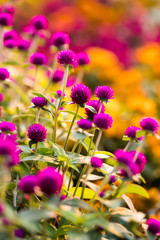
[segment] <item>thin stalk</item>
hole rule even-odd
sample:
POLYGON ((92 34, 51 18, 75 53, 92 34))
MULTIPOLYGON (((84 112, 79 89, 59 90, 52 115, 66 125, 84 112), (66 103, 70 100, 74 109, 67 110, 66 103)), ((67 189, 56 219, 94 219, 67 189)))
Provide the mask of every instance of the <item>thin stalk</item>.
POLYGON ((49 88, 52 82, 53 76, 56 70, 57 66, 57 61, 56 56, 53 63, 52 73, 51 71, 51 73, 48 84, 44 90, 44 93, 42 94, 45 94, 49 88))
POLYGON ((77 83, 81 83, 83 79, 84 73, 84 68, 83 67, 81 68, 80 69, 77 75, 77 83))
POLYGON ((86 170, 88 165, 86 164, 85 164, 81 172, 78 180, 76 185, 75 190, 73 194, 73 198, 75 196, 78 188, 80 184, 80 181, 86 170))
POLYGON ((103 102, 102 100, 99 108, 98 113, 100 113, 102 108, 103 102))
POLYGON ((93 156, 95 152, 98 148, 102 135, 102 129, 100 129, 98 135, 96 142, 95 147, 93 154, 93 156))
POLYGON ((40 112, 40 108, 38 107, 36 115, 36 119, 35 122, 38 123, 39 119, 40 112))
POLYGON ((77 152, 79 155, 81 151, 83 146, 81 143, 78 148, 77 152))
POLYGON ((130 140, 125 147, 123 151, 127 151, 132 143, 133 141, 134 140, 130 140))
POLYGON ((146 138, 146 135, 144 135, 144 137, 138 146, 136 150, 136 152, 134 156, 133 161, 135 162, 142 148, 146 138))
POLYGON ((54 120, 54 125, 53 138, 53 143, 57 142, 56 141, 56 137, 57 125, 57 121, 58 117, 56 113, 55 115, 54 120))
POLYGON ((79 198, 83 199, 85 187, 86 186, 85 182, 86 182, 89 174, 89 170, 90 166, 88 164, 85 177, 82 187, 81 197, 79 198))
POLYGON ((71 131, 76 118, 78 113, 79 108, 79 104, 77 104, 77 108, 74 116, 69 129, 66 139, 64 146, 64 150, 66 150, 67 145, 71 131))
POLYGON ((37 154, 38 146, 38 141, 35 145, 35 154, 37 154))
POLYGON ((39 68, 40 67, 36 66, 35 71, 34 81, 33 90, 37 89, 36 88, 36 82, 38 74, 38 70, 39 68))
POLYGON ((79 143, 79 139, 74 145, 72 149, 71 154, 74 153, 79 143))
POLYGON ((66 197, 68 197, 68 192, 70 188, 71 183, 74 171, 73 167, 70 174, 70 176, 68 185, 66 197))

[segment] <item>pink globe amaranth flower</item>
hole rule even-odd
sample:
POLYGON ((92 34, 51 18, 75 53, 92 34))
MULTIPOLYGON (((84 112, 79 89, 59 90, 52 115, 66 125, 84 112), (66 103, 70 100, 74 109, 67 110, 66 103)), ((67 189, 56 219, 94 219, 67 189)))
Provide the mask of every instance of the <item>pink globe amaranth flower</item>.
POLYGON ((0 68, 0 81, 4 81, 5 79, 9 78, 9 74, 10 75, 7 69, 3 68, 0 68))
POLYGON ((52 195, 57 193, 61 190, 63 182, 63 178, 61 174, 57 171, 56 170, 56 169, 52 167, 48 167, 41 170, 37 173, 37 186, 39 186, 42 192, 43 192, 48 195, 52 195))
POLYGON ((48 27, 48 21, 46 17, 42 15, 37 15, 33 17, 32 17, 31 21, 31 25, 33 25, 36 30, 38 30, 47 29, 48 27))
POLYGON ((68 76, 67 83, 66 82, 66 87, 70 87, 74 85, 76 81, 76 77, 74 76, 68 76))
POLYGON ((0 8, 0 12, 4 12, 10 14, 10 15, 14 15, 15 11, 15 6, 11 3, 10 2, 3 4, 0 8))
POLYGON ((22 39, 19 39, 17 45, 18 49, 24 51, 29 49, 30 45, 30 41, 22 39))
POLYGON ((71 95, 70 96, 73 102, 77 104, 84 104, 90 99, 91 95, 91 90, 86 86, 82 84, 76 84, 76 85, 72 87, 71 91, 71 95))
POLYGON ((149 219, 148 219, 146 223, 148 224, 148 231, 152 232, 153 234, 157 234, 156 235, 160 233, 160 221, 156 220, 158 219, 151 218, 149 219))
POLYGON ((34 143, 41 142, 45 141, 45 140, 47 136, 46 131, 47 133, 47 129, 40 124, 35 124, 31 125, 28 129, 28 133, 27 135, 34 143))
POLYGON ((3 132, 14 132, 16 129, 16 127, 13 123, 4 121, 2 122, 0 122, 0 130, 3 132))
POLYGON ((57 47, 60 47, 64 45, 64 44, 68 44, 70 43, 70 39, 68 35, 68 34, 61 32, 57 32, 53 34, 51 40, 51 44, 57 47))
POLYGON ((104 191, 101 191, 99 194, 100 197, 102 198, 104 195, 104 191))
POLYGON ((17 47, 17 40, 15 39, 8 39, 10 40, 5 40, 4 42, 4 46, 7 48, 12 49, 17 47))
POLYGON ((47 100, 42 97, 34 97, 32 100, 32 102, 35 106, 40 107, 45 107, 43 106, 47 105, 47 100))
POLYGON ((98 99, 99 98, 101 100, 105 100, 114 99, 113 90, 108 86, 99 86, 95 89, 94 93, 98 99))
MULTIPOLYGON (((86 105, 93 107, 96 111, 98 114, 99 110, 100 107, 101 103, 101 102, 97 100, 91 100, 87 102, 86 105)), ((93 118, 95 114, 95 113, 90 110, 87 108, 85 108, 85 114, 86 114, 88 119, 93 120, 93 118)), ((104 113, 105 111, 105 107, 103 103, 102 106, 100 113, 104 113)))
MULTIPOLYGON (((137 166, 138 170, 138 173, 141 173, 144 169, 145 165, 147 161, 145 155, 143 153, 139 153, 135 162, 137 166)), ((136 151, 130 151, 131 155, 132 153, 133 159, 136 153, 136 151)))
POLYGON ((60 197, 60 201, 64 201, 66 199, 66 195, 63 195, 60 197))
POLYGON ((35 65, 45 65, 47 62, 46 54, 45 56, 43 53, 35 52, 37 53, 33 53, 30 57, 30 63, 34 64, 35 65))
POLYGON ((108 114, 103 113, 99 113, 95 115, 94 114, 93 122, 98 128, 103 129, 108 129, 112 127, 113 120, 111 116, 108 114))
POLYGON ((127 165, 125 166, 129 166, 132 165, 133 161, 133 156, 130 152, 121 150, 122 149, 117 149, 119 150, 116 150, 114 154, 118 162, 127 165))
POLYGON ((86 130, 93 128, 92 127, 92 122, 87 119, 79 119, 81 120, 77 121, 77 126, 78 124, 79 128, 86 130))
POLYGON ((58 53, 57 60, 58 63, 63 66, 64 65, 72 65, 74 66, 77 62, 77 58, 75 53, 71 50, 64 50, 62 51, 61 51, 58 53))
POLYGON ((85 52, 79 52, 78 54, 77 52, 77 56, 78 64, 81 66, 88 65, 90 61, 88 54, 85 52))
POLYGON ((128 137, 132 139, 136 139, 141 140, 143 139, 143 136, 138 138, 136 138, 137 131, 142 130, 140 128, 133 126, 131 126, 127 128, 124 134, 128 137))
POLYGON ((103 162, 100 158, 96 157, 92 157, 91 160, 91 164, 93 168, 100 168, 102 166, 103 162))
POLYGON ((64 75, 64 71, 62 70, 56 70, 53 75, 52 82, 56 82, 54 83, 59 82, 62 80, 64 75))
POLYGON ((117 180, 115 175, 111 175, 110 178, 110 183, 113 183, 117 181, 115 180, 117 180))
MULTIPOLYGON (((61 98, 62 92, 62 90, 57 90, 56 92, 59 98, 60 96, 61 98)), ((64 92, 63 97, 65 97, 65 93, 64 92)))
POLYGON ((150 131, 156 133, 157 133, 157 132, 159 128, 159 123, 156 119, 149 117, 147 117, 140 120, 140 126, 143 130, 150 131))
POLYGON ((36 185, 36 176, 32 175, 29 175, 25 176, 20 180, 18 185, 19 189, 25 193, 30 194, 34 193, 34 189, 36 185))
POLYGON ((13 24, 13 19, 12 15, 11 15, 8 13, 0 13, 0 25, 3 26, 12 26, 13 24))
POLYGON ((12 39, 16 39, 14 40, 19 39, 19 35, 17 31, 12 29, 13 30, 8 31, 4 33, 4 41, 12 39))
POLYGON ((15 229, 14 231, 14 235, 19 238, 25 238, 25 233, 22 229, 18 228, 20 229, 15 229))
POLYGON ((0 102, 4 101, 3 100, 3 95, 4 94, 0 93, 0 102))

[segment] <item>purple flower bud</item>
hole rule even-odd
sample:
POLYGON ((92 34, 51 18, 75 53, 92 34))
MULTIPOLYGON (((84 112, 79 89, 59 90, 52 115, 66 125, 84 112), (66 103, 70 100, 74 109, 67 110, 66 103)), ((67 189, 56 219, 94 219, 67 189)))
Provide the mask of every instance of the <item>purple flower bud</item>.
POLYGON ((89 64, 90 60, 87 53, 85 52, 81 52, 77 53, 78 64, 82 66, 89 64))
POLYGON ((12 16, 8 13, 0 13, 0 25, 3 26, 12 26, 13 24, 13 20, 12 16))
POLYGON ((112 183, 116 182, 116 176, 115 175, 111 175, 110 178, 110 183, 112 183))
POLYGON ((31 125, 28 129, 28 135, 27 135, 34 143, 41 142, 45 141, 45 140, 47 136, 46 131, 47 133, 47 129, 40 124, 35 124, 31 125))
POLYGON ((78 84, 74 86, 73 86, 71 90, 71 94, 70 97, 71 97, 73 102, 77 104, 81 104, 80 105, 85 103, 90 99, 91 95, 91 90, 86 86, 82 84, 78 84))
POLYGON ((140 127, 144 130, 149 131, 156 133, 157 133, 157 132, 159 128, 159 122, 155 119, 150 117, 146 117, 146 118, 141 119, 140 123, 140 127))
POLYGON ((72 65, 76 64, 77 60, 76 54, 71 50, 62 50, 64 51, 60 51, 58 54, 57 58, 57 62, 63 66, 64 65, 72 65))
POLYGON ((63 178, 61 174, 58 171, 57 172, 55 168, 51 167, 46 167, 38 172, 37 177, 37 185, 40 187, 41 191, 48 195, 56 194, 56 193, 60 192, 63 182, 63 178))
POLYGON ((104 191, 101 191, 99 194, 99 195, 102 199, 104 195, 104 191))
POLYGON ((15 236, 19 238, 25 238, 25 234, 23 230, 21 229, 15 229, 14 232, 15 236))
POLYGON ((25 193, 30 194, 34 193, 34 189, 36 185, 36 176, 32 175, 26 175, 28 176, 24 176, 19 182, 19 186, 18 184, 19 189, 25 193))
POLYGON ((151 218, 149 219, 148 219, 146 223, 148 224, 148 231, 152 232, 154 234, 159 234, 160 232, 160 221, 156 220, 158 219, 151 218))
POLYGON ((108 114, 103 113, 99 113, 95 115, 93 119, 93 122, 98 128, 103 129, 108 129, 112 127, 113 120, 111 116, 108 114))
POLYGON ((0 130, 3 132, 12 132, 16 130, 16 126, 12 123, 4 121, 2 122, 0 122, 0 130))
MULTIPOLYGON (((56 92, 59 98, 60 96, 61 98, 62 92, 62 90, 57 90, 56 92)), ((63 95, 64 98, 65 94, 65 92, 63 95)))
POLYGON ((8 39, 10 40, 5 40, 4 42, 4 46, 7 48, 12 49, 17 47, 17 40, 13 39, 8 39))
POLYGON ((127 128, 124 134, 128 137, 132 139, 136 139, 135 138, 139 140, 142 140, 143 138, 143 136, 138 138, 136 138, 137 131, 142 130, 140 128, 133 126, 131 126, 127 128))
POLYGON ((45 56, 43 53, 35 52, 37 53, 33 53, 30 57, 30 63, 34 64, 35 65, 45 65, 47 62, 46 54, 45 56))
POLYGON ((63 78, 64 74, 64 71, 62 70, 56 70, 53 75, 52 81, 56 83, 56 82, 60 82, 63 78))
POLYGON ((60 47, 64 45, 64 44, 68 44, 70 43, 70 39, 68 35, 68 34, 61 32, 57 32, 52 35, 52 40, 51 38, 52 45, 57 46, 55 47, 60 47))
POLYGON ((86 119, 79 119, 81 120, 77 121, 77 126, 78 124, 79 128, 86 130, 90 129, 91 127, 92 129, 92 122, 86 119))
MULTIPOLYGON (((101 103, 101 102, 97 100, 91 100, 87 102, 86 105, 93 107, 96 111, 98 114, 99 110, 100 107, 101 103)), ((87 108, 85 108, 85 114, 86 114, 88 119, 93 120, 93 118, 95 114, 95 113, 90 110, 87 108)), ((105 111, 105 107, 103 103, 102 106, 100 113, 104 113, 105 111)))
POLYGON ((114 99, 113 90, 108 86, 99 86, 95 89, 94 94, 101 100, 105 100, 114 99))
POLYGON ((27 40, 21 39, 19 40, 17 45, 18 49, 23 51, 28 50, 30 46, 30 42, 27 40))
POLYGON ((48 21, 46 17, 42 15, 38 15, 34 16, 31 20, 31 25, 33 25, 34 26, 36 30, 47 29, 48 27, 48 21))
POLYGON ((92 157, 91 160, 91 164, 93 168, 100 168, 102 166, 103 162, 100 158, 94 157, 92 157))
POLYGON ((8 70, 4 68, 0 68, 0 81, 4 81, 5 79, 9 78, 9 74, 8 70))
POLYGON ((32 100, 32 102, 35 106, 40 107, 45 107, 43 106, 47 105, 47 100, 42 97, 34 97, 32 100))
POLYGON ((66 199, 66 195, 62 195, 60 198, 60 201, 62 201, 66 199))

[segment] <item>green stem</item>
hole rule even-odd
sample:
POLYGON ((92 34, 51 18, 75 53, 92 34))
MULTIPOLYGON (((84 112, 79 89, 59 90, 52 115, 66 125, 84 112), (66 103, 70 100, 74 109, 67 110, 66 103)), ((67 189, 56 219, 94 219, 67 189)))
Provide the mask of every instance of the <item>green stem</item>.
POLYGON ((88 165, 86 164, 85 164, 81 172, 78 180, 76 185, 75 190, 73 194, 73 198, 75 196, 78 188, 80 184, 80 181, 86 170, 88 165))
POLYGON ((53 63, 52 73, 51 71, 51 73, 48 84, 45 89, 43 94, 45 94, 49 88, 52 82, 53 76, 56 70, 57 66, 57 61, 56 56, 53 63))
POLYGON ((57 121, 58 117, 56 113, 55 112, 54 125, 53 138, 53 143, 57 142, 56 141, 56 137, 57 125, 57 121))
POLYGON ((33 88, 34 92, 36 88, 36 82, 38 74, 38 71, 39 67, 37 65, 35 69, 35 73, 34 82, 33 88))
POLYGON ((38 107, 36 115, 36 119, 35 122, 38 123, 39 119, 40 112, 40 108, 38 107))
POLYGON ((127 151, 129 148, 133 141, 134 140, 130 140, 127 144, 124 149, 124 151, 127 151))
POLYGON ((146 138, 146 135, 144 135, 144 137, 138 146, 136 150, 136 152, 134 156, 133 161, 135 162, 142 148, 146 138))
POLYGON ((83 79, 84 73, 84 68, 83 67, 81 68, 80 69, 77 75, 77 83, 81 83, 83 79))
POLYGON ((81 151, 83 146, 81 143, 78 148, 77 152, 79 155, 81 151))
POLYGON ((74 153, 79 143, 79 139, 74 145, 72 149, 71 154, 74 153))
POLYGON ((37 154, 38 146, 38 141, 35 145, 35 154, 37 154))
POLYGON ((82 199, 83 199, 85 187, 87 185, 85 183, 87 180, 89 173, 90 166, 88 164, 85 177, 82 187, 81 198, 82 199))
POLYGON ((68 185, 66 197, 68 197, 68 192, 70 188, 71 183, 74 171, 73 167, 70 174, 70 177, 68 185))
POLYGON ((64 146, 64 150, 66 150, 67 145, 71 131, 76 118, 78 113, 79 108, 79 104, 77 104, 77 108, 74 116, 69 129, 66 139, 64 146))
POLYGON ((100 129, 98 134, 96 142, 95 147, 93 154, 93 156, 95 152, 98 148, 102 135, 102 129, 100 129))

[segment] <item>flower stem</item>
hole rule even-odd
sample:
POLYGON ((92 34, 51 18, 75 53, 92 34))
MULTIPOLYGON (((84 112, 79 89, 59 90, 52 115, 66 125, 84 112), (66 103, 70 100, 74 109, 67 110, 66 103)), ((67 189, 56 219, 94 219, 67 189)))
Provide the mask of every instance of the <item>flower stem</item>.
POLYGON ((46 93, 50 86, 52 82, 53 76, 56 70, 57 66, 57 61, 56 56, 53 62, 53 66, 51 74, 49 80, 48 84, 45 89, 43 93, 44 95, 46 93))
POLYGON ((93 156, 95 152, 98 148, 102 135, 102 129, 100 129, 98 134, 96 142, 95 147, 93 154, 93 156))
POLYGON ((142 148, 146 138, 146 135, 144 135, 144 137, 138 146, 136 150, 136 152, 134 156, 133 161, 135 162, 142 148))
POLYGON ((84 74, 84 68, 81 68, 78 73, 77 76, 77 82, 78 84, 82 82, 84 74))
POLYGON ((34 81, 33 90, 37 89, 36 88, 36 82, 38 74, 38 71, 39 67, 37 65, 35 69, 35 74, 34 81))
POLYGON ((124 149, 124 151, 127 151, 129 148, 133 141, 134 140, 130 140, 127 144, 124 149))
POLYGON ((78 188, 80 184, 80 181, 86 170, 88 165, 86 164, 85 164, 81 172, 78 180, 76 185, 75 190, 73 194, 73 198, 75 196, 78 188))
POLYGON ((36 119, 35 122, 38 123, 39 119, 40 112, 40 108, 38 107, 36 115, 36 119))

